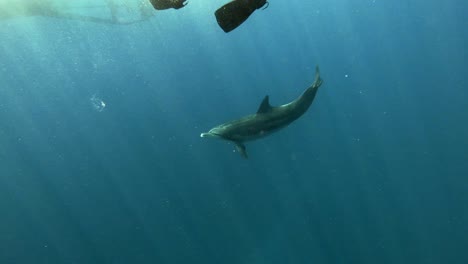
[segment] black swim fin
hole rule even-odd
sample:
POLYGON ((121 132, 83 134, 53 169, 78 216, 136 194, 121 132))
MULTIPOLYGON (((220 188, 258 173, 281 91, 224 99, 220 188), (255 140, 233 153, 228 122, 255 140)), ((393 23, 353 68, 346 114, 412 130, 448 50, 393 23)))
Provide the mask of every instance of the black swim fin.
POLYGON ((163 10, 172 8, 177 9, 179 9, 187 5, 187 0, 149 0, 150 2, 156 10, 163 10))
POLYGON ((224 5, 215 12, 216 19, 220 27, 227 33, 233 30, 239 26, 246 21, 249 16, 257 9, 261 8, 267 4, 267 0, 234 0, 224 5))

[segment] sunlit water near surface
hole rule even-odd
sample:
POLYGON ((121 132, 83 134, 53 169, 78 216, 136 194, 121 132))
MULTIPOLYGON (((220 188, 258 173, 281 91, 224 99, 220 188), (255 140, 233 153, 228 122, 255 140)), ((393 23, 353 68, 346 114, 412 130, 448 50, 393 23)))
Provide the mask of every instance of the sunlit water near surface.
POLYGON ((205 264, 366 263, 438 263, 468 264, 468 81, 468 35, 468 1, 298 0, 271 0, 268 9, 256 11, 242 26, 227 34, 218 27, 213 12, 228 1, 191 0, 185 8, 156 11, 145 1, 115 0, 112 12, 109 1, 44 1, 33 10, 25 8, 34 1, 0 0, 0 264, 108 263, 201 263, 205 264), (273 106, 290 102, 313 82, 315 66, 319 64, 324 82, 308 112, 289 127, 262 140, 246 143, 250 158, 244 161, 231 143, 198 137, 217 124, 255 112, 267 93, 273 106))

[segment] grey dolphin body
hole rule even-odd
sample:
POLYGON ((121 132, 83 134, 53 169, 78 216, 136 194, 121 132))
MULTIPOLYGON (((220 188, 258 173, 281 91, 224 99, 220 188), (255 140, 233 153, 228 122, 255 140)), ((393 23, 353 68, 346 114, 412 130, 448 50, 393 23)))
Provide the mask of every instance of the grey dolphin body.
POLYGON ((287 126, 305 113, 312 103, 315 97, 316 93, 322 82, 320 75, 318 65, 316 68, 315 79, 312 85, 303 92, 301 96, 289 103, 280 106, 274 107, 269 104, 269 95, 265 96, 257 112, 253 114, 216 126, 206 133, 202 133, 200 137, 213 137, 233 142, 240 153, 244 158, 248 158, 244 142, 259 139, 279 130, 287 126))

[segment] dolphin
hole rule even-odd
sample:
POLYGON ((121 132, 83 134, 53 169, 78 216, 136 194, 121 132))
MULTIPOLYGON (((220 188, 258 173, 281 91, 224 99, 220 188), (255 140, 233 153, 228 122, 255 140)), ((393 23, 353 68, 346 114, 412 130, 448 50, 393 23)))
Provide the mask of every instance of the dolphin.
POLYGON ((219 125, 205 133, 201 133, 200 137, 217 138, 229 141, 234 143, 238 151, 243 158, 248 158, 244 142, 259 139, 271 134, 287 126, 300 117, 306 112, 312 103, 316 95, 318 89, 321 85, 323 81, 320 76, 319 68, 317 65, 315 75, 315 79, 312 85, 308 88, 296 99, 289 103, 275 107, 270 105, 268 95, 265 96, 256 113, 219 125))

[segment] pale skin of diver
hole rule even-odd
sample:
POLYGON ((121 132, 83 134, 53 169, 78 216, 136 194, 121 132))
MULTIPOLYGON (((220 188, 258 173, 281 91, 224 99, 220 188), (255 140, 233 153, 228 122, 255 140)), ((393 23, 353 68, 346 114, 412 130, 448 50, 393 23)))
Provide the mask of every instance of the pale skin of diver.
POLYGON ((49 0, 0 0, 0 23, 2 20, 29 17, 45 17, 69 20, 107 24, 128 25, 148 20, 154 15, 153 8, 148 0, 135 0, 131 2, 132 12, 135 12, 135 17, 128 20, 122 19, 119 15, 119 11, 124 9, 128 11, 130 6, 124 1, 116 0, 102 0, 92 5, 88 3, 83 4, 79 1, 49 0), (86 15, 88 9, 93 10, 103 9, 103 13, 107 14, 107 17, 101 17, 97 15, 86 15))

